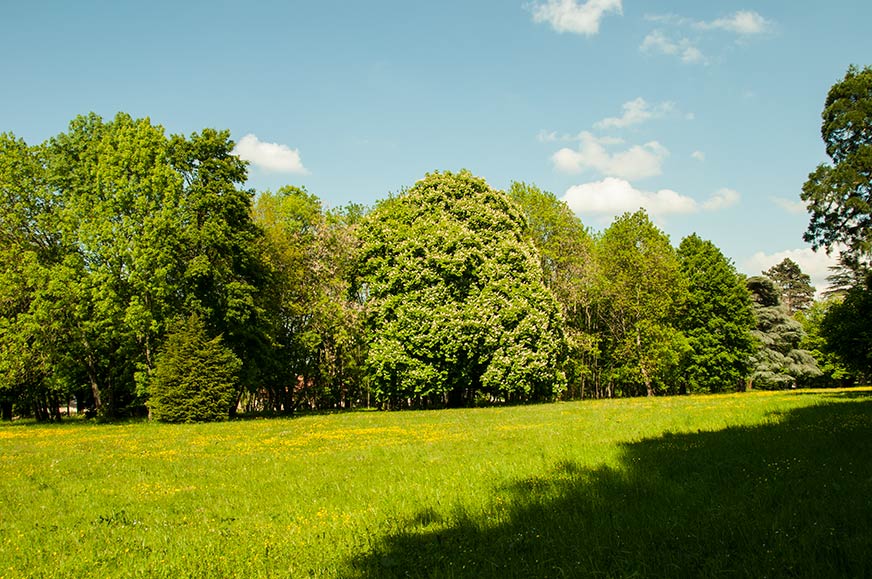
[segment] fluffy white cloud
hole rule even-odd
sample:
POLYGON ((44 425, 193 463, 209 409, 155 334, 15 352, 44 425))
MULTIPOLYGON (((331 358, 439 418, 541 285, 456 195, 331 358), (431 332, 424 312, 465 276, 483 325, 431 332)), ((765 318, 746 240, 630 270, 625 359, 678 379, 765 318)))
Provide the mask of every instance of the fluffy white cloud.
POLYGON ((595 123, 594 127, 599 129, 622 128, 642 123, 655 118, 660 118, 674 110, 674 104, 670 102, 665 102, 653 106, 640 97, 623 104, 623 114, 619 117, 609 117, 595 123))
POLYGON ((807 207, 803 201, 798 201, 782 198, 772 197, 771 201, 787 212, 793 214, 801 214, 807 212, 807 207))
POLYGON ((635 188, 626 180, 609 177, 600 181, 574 186, 568 189, 562 199, 575 213, 591 213, 609 216, 616 216, 628 211, 635 211, 642 207, 653 215, 661 215, 679 213, 691 213, 697 210, 696 202, 690 198, 668 189, 651 192, 643 191, 635 188))
POLYGON ((672 214, 688 214, 702 211, 713 211, 725 208, 739 201, 739 193, 728 189, 722 189, 708 200, 701 204, 694 199, 669 189, 663 189, 652 192, 638 189, 626 180, 614 178, 607 178, 600 181, 578 185, 569 188, 562 198, 575 213, 595 214, 609 218, 643 208, 653 216, 660 217, 672 214))
POLYGON ((827 277, 831 274, 829 267, 838 265, 838 254, 828 255, 823 251, 816 252, 809 248, 802 248, 798 249, 791 249, 769 254, 762 252, 757 252, 740 264, 741 269, 748 275, 758 275, 788 258, 798 264, 804 273, 808 274, 819 294, 828 288, 827 277))
POLYGON ((728 31, 743 36, 757 35, 767 32, 772 28, 772 24, 766 19, 758 13, 754 11, 738 11, 727 17, 717 19, 710 22, 702 22, 696 23, 696 27, 704 29, 718 29, 728 31))
POLYGON ((702 64, 706 63, 706 58, 700 50, 690 39, 684 37, 674 40, 668 37, 661 30, 654 30, 646 36, 640 47, 641 51, 647 53, 657 53, 666 55, 679 57, 681 61, 687 64, 702 64))
POLYGON ((622 0, 591 0, 581 3, 577 0, 549 0, 545 2, 532 5, 533 18, 536 23, 547 22, 558 32, 569 32, 591 36, 598 33, 600 22, 606 13, 611 12, 622 14, 622 0))
POLYGON ((618 177, 631 180, 654 176, 661 174, 661 165, 670 152, 656 140, 640 145, 635 145, 624 151, 610 153, 605 146, 620 144, 620 140, 608 138, 598 138, 588 132, 582 132, 579 136, 580 143, 578 149, 562 148, 551 157, 555 168, 563 172, 572 174, 592 170, 611 177, 618 177))
POLYGON ((716 192, 713 196, 703 203, 703 209, 713 211, 730 207, 736 205, 740 199, 740 194, 734 190, 726 188, 722 188, 716 192))
POLYGON ((254 165, 269 171, 286 173, 307 174, 308 170, 303 166, 298 149, 291 149, 286 145, 276 143, 262 142, 253 134, 246 134, 235 146, 233 153, 242 159, 250 162, 254 165))
POLYGON ((697 150, 691 153, 691 158, 698 161, 702 162, 705 161, 706 157, 705 153, 701 151, 697 150))

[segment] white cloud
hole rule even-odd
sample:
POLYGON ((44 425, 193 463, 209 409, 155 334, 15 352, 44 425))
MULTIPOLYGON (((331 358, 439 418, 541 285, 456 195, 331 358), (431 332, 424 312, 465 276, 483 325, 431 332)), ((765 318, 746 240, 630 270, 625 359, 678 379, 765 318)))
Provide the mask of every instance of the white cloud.
POLYGON ((591 0, 581 3, 577 0, 548 0, 544 3, 532 4, 533 20, 538 23, 543 22, 549 23, 555 31, 576 33, 590 36, 598 33, 600 22, 606 13, 611 12, 622 14, 622 0, 591 0))
POLYGON ((700 22, 696 23, 696 27, 703 29, 718 29, 732 32, 741 36, 748 36, 762 34, 772 29, 772 23, 755 11, 750 11, 744 10, 738 11, 727 17, 719 18, 710 22, 700 22))
POLYGON ((774 197, 770 200, 787 212, 793 214, 802 214, 807 211, 807 207, 803 201, 796 201, 789 199, 774 197))
POLYGON ((594 127, 599 129, 618 128, 623 128, 642 123, 655 118, 660 118, 674 110, 674 104, 670 102, 666 102, 653 106, 653 107, 642 98, 640 97, 623 104, 623 115, 619 117, 609 117, 595 123, 594 127))
POLYGON ((741 268, 747 275, 758 275, 781 262, 787 257, 799 265, 802 271, 811 277, 812 282, 819 294, 827 289, 828 285, 826 278, 831 274, 830 267, 838 265, 838 254, 828 255, 823 251, 816 252, 809 248, 788 249, 770 255, 763 252, 757 252, 741 263, 741 268))
POLYGON ((696 201, 671 190, 665 189, 654 192, 643 191, 635 188, 626 180, 609 177, 600 181, 573 186, 566 191, 563 199, 575 213, 591 213, 609 216, 616 216, 628 211, 633 211, 643 208, 653 215, 661 215, 679 213, 691 213, 697 210, 696 201))
POLYGON ((624 151, 611 153, 606 149, 607 145, 620 144, 619 140, 608 138, 598 138, 588 132, 582 132, 579 136, 580 144, 577 149, 563 148, 556 152, 552 157, 555 168, 563 172, 572 174, 592 170, 611 177, 618 177, 631 180, 660 175, 662 163, 669 154, 668 150, 656 140, 640 145, 635 145, 624 151))
POLYGON ((706 154, 701 151, 697 150, 693 152, 690 154, 691 158, 700 162, 704 162, 706 159, 706 154))
POLYGON ((254 165, 269 171, 285 173, 308 174, 308 170, 303 166, 298 149, 291 149, 286 145, 276 143, 262 142, 253 134, 246 134, 235 146, 233 153, 242 159, 250 162, 254 165))
POLYGON ((562 198, 575 213, 597 214, 609 218, 642 208, 654 216, 659 217, 671 214, 689 214, 701 211, 713 211, 722 209, 738 202, 740 194, 728 189, 722 189, 708 200, 701 204, 694 199, 669 189, 663 189, 652 192, 638 189, 626 180, 609 177, 600 181, 578 185, 569 188, 562 198))
POLYGON ((703 203, 703 209, 710 211, 714 211, 730 207, 736 205, 740 199, 740 194, 734 190, 726 188, 722 188, 716 192, 713 196, 703 203))
POLYGON ((646 36, 640 47, 641 51, 647 53, 657 53, 666 55, 679 57, 681 61, 687 64, 705 64, 707 61, 703 54, 690 39, 684 37, 674 40, 668 37, 661 30, 654 30, 646 36))

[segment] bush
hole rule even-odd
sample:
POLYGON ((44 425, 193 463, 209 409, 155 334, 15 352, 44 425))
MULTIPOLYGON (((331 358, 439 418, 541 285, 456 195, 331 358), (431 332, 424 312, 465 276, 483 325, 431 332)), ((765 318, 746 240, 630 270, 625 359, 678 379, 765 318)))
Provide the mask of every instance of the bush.
POLYGON ((193 422, 222 420, 228 418, 231 405, 235 398, 241 361, 222 342, 221 336, 212 339, 208 338, 204 322, 196 315, 192 315, 171 331, 156 361, 155 375, 150 385, 150 398, 149 405, 154 419, 166 422, 193 422))

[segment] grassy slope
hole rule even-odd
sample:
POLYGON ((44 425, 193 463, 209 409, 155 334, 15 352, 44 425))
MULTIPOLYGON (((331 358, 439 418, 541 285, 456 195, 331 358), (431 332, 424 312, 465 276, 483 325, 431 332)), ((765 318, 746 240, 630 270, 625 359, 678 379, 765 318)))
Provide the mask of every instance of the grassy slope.
POLYGON ((872 576, 872 398, 855 391, 641 399, 438 412, 366 413, 184 426, 150 424, 100 425, 77 423, 47 426, 13 424, 0 427, 0 577, 372 577, 777 576, 872 576))

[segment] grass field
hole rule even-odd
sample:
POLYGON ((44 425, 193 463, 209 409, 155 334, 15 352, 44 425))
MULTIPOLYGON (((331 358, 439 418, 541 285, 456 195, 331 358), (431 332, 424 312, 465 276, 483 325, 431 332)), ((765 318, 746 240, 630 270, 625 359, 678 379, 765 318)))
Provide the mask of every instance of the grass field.
POLYGON ((869 577, 872 567, 872 390, 851 390, 597 401, 522 407, 403 413, 364 412, 296 418, 177 426, 143 423, 104 425, 81 422, 52 425, 12 423, 0 427, 0 578, 27 577, 619 577, 624 576, 869 577))

